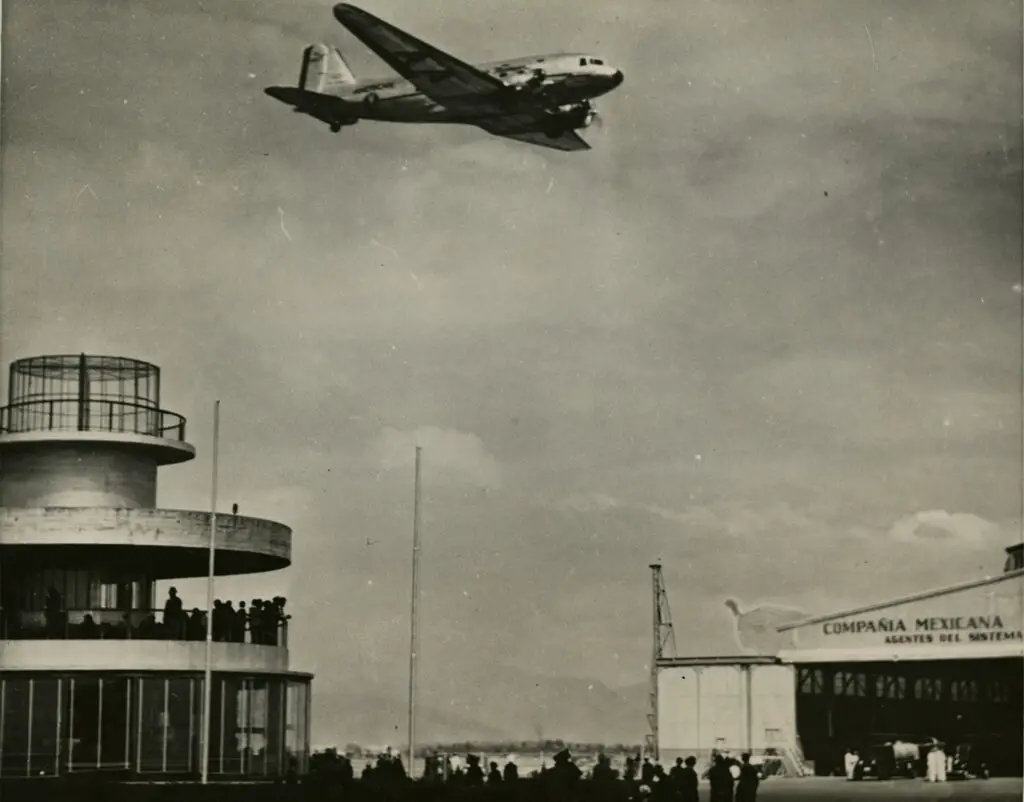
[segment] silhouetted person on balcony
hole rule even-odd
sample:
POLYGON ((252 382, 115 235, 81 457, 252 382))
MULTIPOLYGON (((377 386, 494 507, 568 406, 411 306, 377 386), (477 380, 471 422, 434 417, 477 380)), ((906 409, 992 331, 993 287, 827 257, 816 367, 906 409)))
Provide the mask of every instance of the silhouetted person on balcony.
POLYGON ((250 633, 249 642, 253 644, 263 644, 263 624, 262 599, 255 598, 250 601, 249 608, 249 631, 250 633))
POLYGON ((137 632, 140 639, 153 639, 159 637, 159 632, 155 616, 151 612, 140 622, 137 632))
POLYGON ((285 613, 285 606, 288 600, 284 597, 274 597, 275 620, 274 629, 274 645, 283 645, 284 629, 287 621, 292 617, 285 613))
POLYGON ((244 643, 246 639, 245 635, 248 621, 248 611, 246 607, 246 602, 243 600, 239 602, 238 610, 236 610, 232 633, 232 640, 239 643, 244 643))
POLYGON ((164 607, 163 618, 165 635, 168 639, 177 640, 184 639, 184 628, 185 620, 182 602, 175 587, 171 587, 164 607))
POLYGON ((654 779, 655 773, 654 767, 648 758, 644 757, 641 769, 641 782, 649 787, 650 787, 654 779))
POLYGON ((237 629, 237 612, 233 605, 232 601, 229 600, 224 603, 223 608, 222 640, 225 642, 234 642, 237 629))
POLYGON ((82 639, 96 639, 99 635, 99 628, 91 614, 86 614, 84 617, 79 630, 79 634, 82 639))
POLYGON ((275 619, 272 601, 267 600, 260 600, 259 616, 260 626, 260 643, 264 645, 273 645, 274 641, 272 632, 273 633, 275 626, 275 619))
POLYGON ((64 637, 64 625, 63 606, 61 594, 54 588, 50 587, 47 592, 44 602, 44 610, 45 624, 48 637, 58 639, 64 637))
POLYGON ((187 627, 187 635, 188 639, 194 641, 201 640, 205 640, 206 629, 205 614, 197 608, 193 608, 188 618, 187 627))
POLYGON ((224 641, 225 631, 225 617, 224 613, 225 609, 222 600, 216 599, 213 606, 212 613, 212 640, 219 642, 224 641))
POLYGON ((516 782, 519 778, 518 771, 518 767, 513 757, 510 755, 504 767, 504 780, 506 783, 511 782, 516 782))

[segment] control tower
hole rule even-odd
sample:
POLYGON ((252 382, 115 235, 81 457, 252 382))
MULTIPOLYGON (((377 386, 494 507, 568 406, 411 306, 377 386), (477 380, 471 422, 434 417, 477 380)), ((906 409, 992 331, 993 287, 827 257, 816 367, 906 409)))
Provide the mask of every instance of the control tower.
MULTIPOLYGON (((35 356, 10 364, 7 406, 0 408, 0 778, 106 771, 157 778, 198 776, 201 768, 207 598, 181 598, 181 605, 155 598, 156 581, 207 577, 210 513, 156 508, 157 469, 194 459, 196 449, 186 441, 186 418, 160 406, 160 368, 132 358, 79 355, 35 356)), ((209 775, 226 779, 270 779, 308 769, 311 675, 289 671, 286 604, 280 599, 260 600, 245 612, 217 603, 213 617, 209 775)), ((219 576, 275 571, 291 565, 291 529, 278 522, 217 512, 216 571, 219 576)))

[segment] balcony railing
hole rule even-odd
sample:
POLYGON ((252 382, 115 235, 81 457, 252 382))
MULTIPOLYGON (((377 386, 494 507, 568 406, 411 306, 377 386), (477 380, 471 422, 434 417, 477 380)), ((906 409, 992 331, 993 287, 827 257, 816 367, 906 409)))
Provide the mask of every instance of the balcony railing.
MULTIPOLYGON (((206 616, 204 611, 193 611, 167 621, 163 610, 144 610, 80 609, 55 611, 0 611, 0 639, 17 640, 151 640, 204 641, 206 636, 206 616)), ((235 611, 230 611, 221 620, 214 614, 213 639, 218 642, 287 647, 288 615, 249 616, 246 620, 235 611)))
POLYGON ((186 419, 179 414, 131 401, 96 399, 83 402, 73 396, 22 401, 0 408, 0 434, 14 434, 43 431, 81 431, 143 435, 184 442, 186 419))

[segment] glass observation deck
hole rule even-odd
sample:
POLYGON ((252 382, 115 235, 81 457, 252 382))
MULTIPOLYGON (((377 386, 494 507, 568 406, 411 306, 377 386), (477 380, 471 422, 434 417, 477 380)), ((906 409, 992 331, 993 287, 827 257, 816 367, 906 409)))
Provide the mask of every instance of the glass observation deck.
MULTIPOLYGON (((156 607, 156 583, 143 572, 126 571, 123 564, 115 574, 109 566, 96 565, 71 568, 55 568, 8 561, 0 566, 0 640, 206 640, 205 594, 201 608, 178 596, 176 588, 171 587, 163 608, 156 607)), ((287 646, 287 598, 277 597, 233 601, 217 599, 214 604, 212 621, 213 639, 219 642, 274 646, 287 646)))
POLYGON ((160 368, 149 363, 128 358, 79 354, 31 357, 10 363, 7 404, 0 409, 0 434, 24 434, 32 432, 97 432, 141 435, 184 442, 186 421, 183 416, 160 408, 160 368))
MULTIPOLYGON (((206 611, 193 610, 169 621, 163 610, 138 609, 126 611, 98 608, 90 609, 47 611, 16 611, 0 610, 0 640, 156 640, 203 641, 206 637, 206 611)), ((232 608, 226 615, 214 611, 212 636, 215 642, 287 647, 288 616, 277 614, 245 615, 232 608)))

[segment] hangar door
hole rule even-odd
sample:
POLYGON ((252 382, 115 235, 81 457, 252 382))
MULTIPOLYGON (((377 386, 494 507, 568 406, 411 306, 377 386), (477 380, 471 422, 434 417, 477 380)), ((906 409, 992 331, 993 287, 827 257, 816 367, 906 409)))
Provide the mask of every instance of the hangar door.
POLYGON ((816 774, 831 774, 840 769, 846 748, 862 749, 896 738, 915 740, 937 738, 949 744, 967 743, 984 755, 993 774, 1019 776, 1023 773, 1024 725, 1024 661, 1019 658, 992 658, 902 662, 805 664, 797 667, 796 725, 805 757, 814 762, 816 774))

